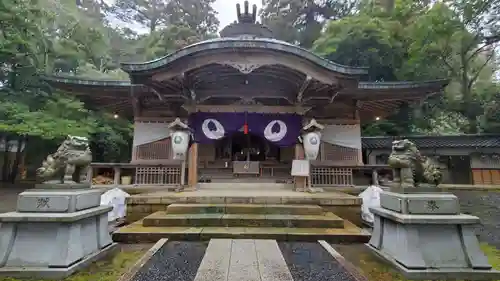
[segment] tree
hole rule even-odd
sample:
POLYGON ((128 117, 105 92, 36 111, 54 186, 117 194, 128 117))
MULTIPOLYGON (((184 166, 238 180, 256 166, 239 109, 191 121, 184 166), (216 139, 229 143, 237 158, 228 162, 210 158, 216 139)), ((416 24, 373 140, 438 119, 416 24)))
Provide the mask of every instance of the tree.
POLYGON ((169 21, 170 26, 175 25, 187 27, 198 35, 203 36, 216 33, 219 26, 219 21, 216 16, 217 12, 213 9, 212 5, 216 0, 172 0, 169 7, 172 9, 169 21))
POLYGON ((410 55, 414 60, 413 65, 425 65, 428 61, 433 60, 441 62, 450 77, 459 83, 458 93, 461 101, 460 110, 466 117, 469 123, 468 133, 475 133, 478 129, 477 116, 483 112, 480 104, 474 96, 474 86, 483 71, 492 61, 495 57, 495 50, 500 40, 500 31, 497 23, 500 18, 498 8, 498 1, 486 0, 476 1, 448 1, 437 3, 424 15, 415 22, 411 30, 414 40, 409 49, 410 55))
POLYGON ((150 33, 152 33, 160 29, 174 25, 183 26, 190 28, 201 35, 216 32, 219 24, 217 19, 215 10, 211 6, 215 0, 121 0, 117 0, 112 10, 117 17, 122 20, 130 23, 135 22, 148 28, 150 33))
POLYGON ((159 28, 167 25, 169 18, 168 5, 170 1, 164 0, 117 0, 112 9, 113 13, 120 19, 128 23, 136 22, 148 28, 150 33, 154 32, 159 28))
POLYGON ((315 40, 319 37, 324 24, 331 20, 336 20, 351 14, 356 6, 357 1, 351 0, 328 0, 324 1, 310 0, 263 0, 260 16, 263 23, 273 30, 277 38, 291 43, 297 44, 305 48, 310 48, 315 40))
POLYGON ((196 31, 184 26, 171 26, 154 32, 148 36, 143 38, 139 44, 139 51, 144 55, 147 60, 149 60, 164 56, 167 54, 186 46, 200 41, 207 38, 199 35, 196 31))
POLYGON ((359 16, 347 17, 337 21, 333 21, 329 23, 319 39, 314 42, 313 51, 335 62, 346 65, 357 66, 364 66, 369 67, 368 80, 375 81, 392 81, 397 80, 397 72, 403 62, 403 58, 405 53, 404 39, 401 34, 402 28, 399 22, 386 18, 374 17, 367 15, 357 15, 359 16))

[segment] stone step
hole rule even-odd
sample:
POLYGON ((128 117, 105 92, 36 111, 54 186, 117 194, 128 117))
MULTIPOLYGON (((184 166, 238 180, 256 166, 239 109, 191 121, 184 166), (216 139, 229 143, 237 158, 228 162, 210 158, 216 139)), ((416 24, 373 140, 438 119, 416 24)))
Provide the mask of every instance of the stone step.
POLYGON ((172 204, 167 207, 167 214, 199 214, 212 213, 235 214, 276 214, 299 215, 323 215, 323 209, 317 205, 295 205, 273 204, 172 204))
POLYGON ((298 228, 276 227, 193 227, 189 226, 185 227, 143 227, 143 221, 139 221, 125 226, 114 232, 112 237, 115 242, 128 243, 154 243, 163 238, 186 240, 209 240, 213 238, 252 239, 272 239, 282 241, 310 241, 325 240, 331 243, 367 243, 370 238, 370 234, 365 232, 348 221, 344 221, 344 228, 298 228))
POLYGON ((143 226, 171 226, 212 227, 268 227, 313 228, 344 228, 344 220, 332 213, 325 213, 325 215, 297 215, 275 214, 223 214, 219 213, 201 214, 168 214, 164 211, 160 211, 146 217, 143 221, 143 226))
POLYGON ((265 181, 255 182, 249 182, 245 179, 231 179, 226 182, 218 181, 219 182, 202 183, 198 183, 198 189, 233 190, 250 190, 248 191, 255 190, 261 191, 270 190, 293 190, 293 184, 281 183, 276 183, 276 180, 265 181))

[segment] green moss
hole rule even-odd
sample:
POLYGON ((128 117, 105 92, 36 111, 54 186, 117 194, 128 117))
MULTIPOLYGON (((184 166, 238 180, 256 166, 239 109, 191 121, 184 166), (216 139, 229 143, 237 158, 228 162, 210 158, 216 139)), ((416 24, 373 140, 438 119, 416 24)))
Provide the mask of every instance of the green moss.
MULTIPOLYGON (((339 251, 343 256, 360 270, 363 275, 367 277, 369 281, 409 281, 390 267, 388 264, 384 263, 373 254, 363 245, 336 245, 335 249, 339 251)), ((481 248, 487 256, 490 263, 495 269, 500 270, 500 250, 483 242, 481 248)))
MULTIPOLYGON (((74 274, 62 280, 64 281, 115 281, 135 264, 138 259, 143 256, 149 247, 144 246, 140 247, 125 247, 127 246, 121 248, 118 253, 108 259, 96 262, 91 265, 86 269, 80 272, 74 274)), ((5 278, 0 277, 0 281, 45 281, 40 279, 27 279, 5 278)))

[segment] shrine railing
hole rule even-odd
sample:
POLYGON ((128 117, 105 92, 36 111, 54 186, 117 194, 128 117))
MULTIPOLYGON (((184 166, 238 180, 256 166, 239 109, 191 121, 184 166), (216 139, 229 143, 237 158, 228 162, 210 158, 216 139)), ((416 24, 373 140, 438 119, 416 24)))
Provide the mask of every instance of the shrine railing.
POLYGON ((143 186, 153 186, 158 185, 177 186, 184 185, 185 169, 183 169, 182 161, 172 160, 168 160, 161 163, 92 163, 87 176, 88 179, 92 179, 93 186, 110 185, 143 186), (105 172, 99 174, 99 170, 105 172))
POLYGON ((356 165, 348 164, 331 161, 312 161, 310 175, 311 185, 314 187, 331 187, 335 186, 342 187, 350 187, 355 186, 354 179, 354 170, 371 170, 373 184, 378 185, 378 171, 389 169, 387 165, 362 165, 364 164, 356 165))

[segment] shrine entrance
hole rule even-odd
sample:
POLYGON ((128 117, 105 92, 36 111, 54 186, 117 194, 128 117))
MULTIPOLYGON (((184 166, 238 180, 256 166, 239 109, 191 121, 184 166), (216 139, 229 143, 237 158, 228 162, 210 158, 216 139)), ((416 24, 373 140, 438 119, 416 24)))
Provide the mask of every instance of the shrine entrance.
POLYGON ((237 132, 220 140, 215 143, 215 159, 230 159, 230 161, 256 161, 260 162, 271 161, 280 161, 280 149, 269 141, 259 136, 252 134, 245 134, 242 132, 237 132))

